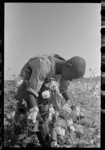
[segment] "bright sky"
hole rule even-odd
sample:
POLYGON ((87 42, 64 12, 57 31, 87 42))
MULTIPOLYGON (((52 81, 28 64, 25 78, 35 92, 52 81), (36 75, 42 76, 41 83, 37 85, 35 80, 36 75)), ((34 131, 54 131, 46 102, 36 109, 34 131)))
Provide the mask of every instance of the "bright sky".
POLYGON ((10 79, 13 74, 18 75, 23 65, 27 62, 29 58, 37 55, 44 54, 56 53, 67 59, 77 55, 83 57, 87 62, 85 77, 90 76, 89 68, 95 69, 95 71, 100 75, 101 57, 100 49, 101 47, 101 37, 100 33, 101 25, 101 14, 100 16, 101 4, 99 3, 5 3, 5 28, 4 32, 5 36, 4 55, 5 56, 4 63, 5 70, 4 74, 6 79, 10 79))

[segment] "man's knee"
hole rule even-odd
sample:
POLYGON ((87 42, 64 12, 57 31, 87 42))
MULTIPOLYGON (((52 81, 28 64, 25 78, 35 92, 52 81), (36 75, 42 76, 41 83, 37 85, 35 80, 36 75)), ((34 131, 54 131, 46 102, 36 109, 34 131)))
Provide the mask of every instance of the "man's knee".
POLYGON ((26 90, 24 93, 24 97, 23 98, 27 103, 27 105, 28 109, 33 108, 35 106, 37 106, 37 99, 34 94, 33 94, 30 92, 26 90))

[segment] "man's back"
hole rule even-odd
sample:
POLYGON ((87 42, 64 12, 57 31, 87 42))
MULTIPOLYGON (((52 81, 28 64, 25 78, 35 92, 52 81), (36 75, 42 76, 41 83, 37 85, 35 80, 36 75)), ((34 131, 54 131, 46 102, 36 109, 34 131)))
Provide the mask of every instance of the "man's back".
POLYGON ((25 79, 29 79, 31 75, 31 74, 35 67, 38 68, 37 70, 38 72, 38 69, 40 69, 44 70, 44 73, 46 70, 46 75, 48 75, 48 77, 53 77, 51 76, 55 75, 56 70, 55 66, 57 62, 64 61, 66 60, 59 55, 57 54, 51 54, 49 55, 41 55, 41 56, 39 55, 30 59, 24 66, 21 71, 21 74, 19 74, 25 78, 25 79))
MULTIPOLYGON (((56 73, 56 63, 59 62, 64 61, 66 60, 59 55, 57 54, 53 54, 49 55, 45 55, 37 56, 33 58, 30 59, 23 67, 21 71, 20 77, 21 76, 23 77, 25 82, 27 83, 27 87, 29 91, 34 93, 36 96, 38 92, 39 92, 42 85, 46 79, 50 78, 54 78, 56 73)), ((19 89, 19 93, 23 93, 21 89, 21 92, 19 89)), ((20 95, 22 94, 18 94, 16 95, 20 95)))

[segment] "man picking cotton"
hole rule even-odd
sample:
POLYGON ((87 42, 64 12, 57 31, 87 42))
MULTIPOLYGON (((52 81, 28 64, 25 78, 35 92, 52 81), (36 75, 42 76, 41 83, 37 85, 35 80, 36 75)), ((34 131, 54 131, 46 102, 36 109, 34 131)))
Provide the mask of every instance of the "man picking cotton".
POLYGON ((37 56, 33 58, 30 59, 24 66, 21 71, 20 76, 21 80, 18 89, 16 97, 19 100, 23 99, 26 101, 29 112, 29 118, 31 118, 34 123, 36 121, 36 117, 38 113, 39 109, 37 104, 39 92, 43 83, 47 80, 45 79, 53 78, 57 75, 61 75, 60 84, 60 91, 65 99, 68 101, 70 99, 69 94, 67 91, 67 88, 69 84, 69 82, 75 79, 83 77, 83 76, 85 72, 86 64, 85 60, 81 57, 77 56, 70 58, 72 59, 67 60, 56 54, 52 55, 47 55, 37 56))

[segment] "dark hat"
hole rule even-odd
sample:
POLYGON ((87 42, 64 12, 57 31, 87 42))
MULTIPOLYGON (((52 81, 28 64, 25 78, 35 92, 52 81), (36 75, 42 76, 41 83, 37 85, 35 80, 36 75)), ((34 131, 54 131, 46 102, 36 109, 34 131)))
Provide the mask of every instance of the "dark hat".
POLYGON ((66 64, 68 65, 66 66, 71 66, 71 67, 75 73, 77 77, 82 77, 84 75, 86 66, 86 62, 83 58, 78 56, 75 56, 71 58, 72 59, 67 60, 66 64))

